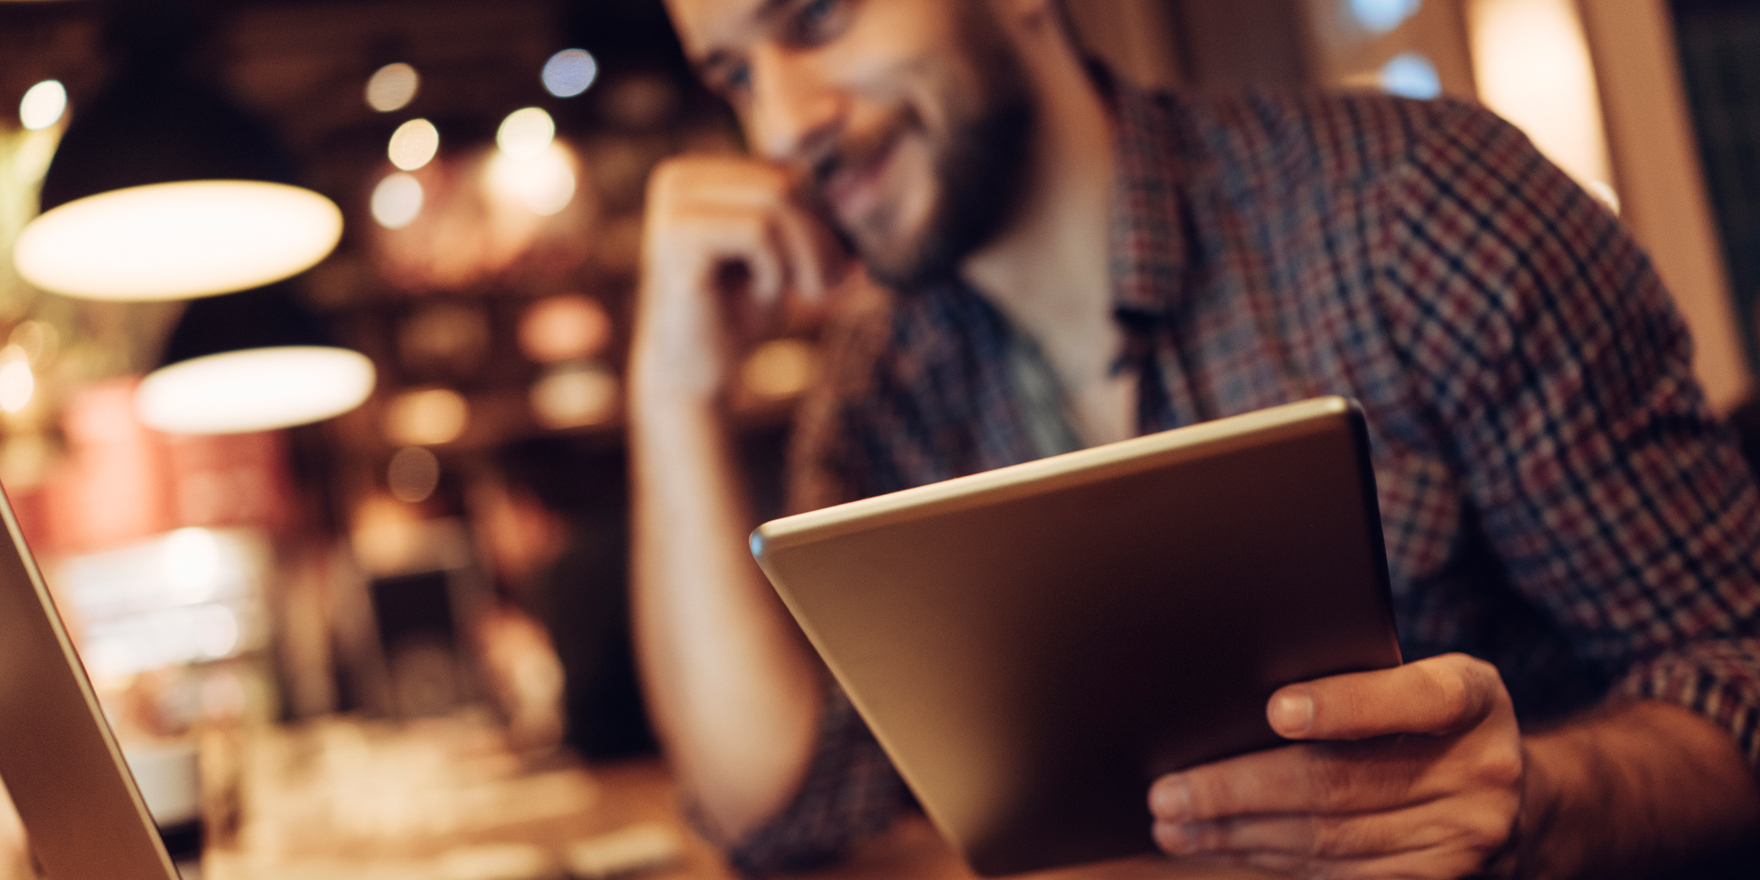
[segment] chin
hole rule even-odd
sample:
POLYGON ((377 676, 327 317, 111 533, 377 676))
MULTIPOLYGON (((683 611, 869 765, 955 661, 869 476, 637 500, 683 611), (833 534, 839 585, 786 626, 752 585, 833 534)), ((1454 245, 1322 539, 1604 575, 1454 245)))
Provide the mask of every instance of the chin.
POLYGON ((900 291, 953 278, 959 260, 943 245, 944 234, 934 221, 938 215, 931 198, 911 212, 915 222, 902 221, 898 209, 880 211, 861 227, 849 236, 873 279, 900 291))

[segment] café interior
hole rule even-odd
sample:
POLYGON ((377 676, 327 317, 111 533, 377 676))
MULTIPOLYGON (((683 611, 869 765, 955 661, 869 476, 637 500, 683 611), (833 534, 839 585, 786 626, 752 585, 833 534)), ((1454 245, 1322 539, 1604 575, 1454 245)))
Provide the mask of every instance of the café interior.
MULTIPOLYGON (((192 836, 204 876, 370 878, 729 877, 729 868, 690 828, 642 713, 627 633, 628 502, 622 392, 649 170, 669 155, 741 151, 733 115, 694 81, 658 0, 0 0, 0 480, 161 829, 192 836)), ((1687 0, 1076 0, 1070 9, 1087 47, 1130 79, 1155 88, 1363 89, 1482 102, 1522 128, 1541 150, 1614 210, 1650 253, 1696 339, 1695 367, 1715 410, 1735 413, 1753 393, 1760 277, 1760 15, 1750 3, 1687 0)), ((820 364, 816 339, 808 330, 767 340, 744 356, 732 405, 761 517, 779 512, 791 412, 820 364)), ((904 823, 835 876, 968 876, 926 825, 904 823)), ((0 880, 35 876, 23 828, 0 809, 0 880)))

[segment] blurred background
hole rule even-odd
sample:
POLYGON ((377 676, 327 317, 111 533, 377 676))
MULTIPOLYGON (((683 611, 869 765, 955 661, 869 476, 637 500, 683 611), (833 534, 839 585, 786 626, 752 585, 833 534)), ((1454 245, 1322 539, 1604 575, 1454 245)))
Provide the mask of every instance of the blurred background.
MULTIPOLYGON (((0 480, 47 575, 113 722, 135 755, 168 753, 229 779, 246 763, 236 731, 341 717, 395 722, 471 715, 518 755, 571 753, 603 762, 651 753, 628 651, 622 383, 647 171, 668 154, 740 150, 732 117, 691 80, 658 0, 139 0, 0 0, 0 480), (223 226, 170 218, 106 239, 103 219, 43 211, 146 182, 239 178, 294 185, 317 195, 313 228, 223 226), (319 345, 357 358, 286 365, 233 361, 199 376, 183 367, 209 356, 319 345), (212 265, 220 281, 181 275, 179 258, 212 265)), ((1698 339, 1696 365, 1714 406, 1727 412, 1748 399, 1756 358, 1760 258, 1760 4, 1715 0, 1071 0, 1085 42, 1127 76, 1154 87, 1361 88, 1483 102, 1523 127, 1547 154, 1618 212, 1651 253, 1698 339)), ((779 512, 781 459, 793 402, 815 373, 813 338, 772 339, 748 355, 735 405, 763 516, 779 512)), ((238 792, 202 806, 210 835, 245 809, 238 792)))

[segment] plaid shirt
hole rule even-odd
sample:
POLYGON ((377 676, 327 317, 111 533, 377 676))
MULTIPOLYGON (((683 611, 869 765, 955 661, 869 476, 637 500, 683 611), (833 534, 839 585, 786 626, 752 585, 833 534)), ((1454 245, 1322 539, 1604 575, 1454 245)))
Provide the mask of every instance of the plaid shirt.
MULTIPOLYGON (((1150 96, 1116 86, 1120 172, 1111 236, 1113 291, 1140 380, 1140 430, 1148 432, 1325 394, 1354 397, 1367 414, 1401 642, 1408 659, 1461 650, 1497 664, 1525 722, 1558 717, 1606 698, 1652 698, 1684 704, 1729 731, 1751 763, 1760 763, 1760 499, 1726 429, 1709 414, 1689 368, 1690 340, 1649 263, 1615 219, 1497 117, 1470 105, 1364 96, 1150 96)), ((1037 455, 1009 368, 1010 327, 975 291, 952 284, 853 304, 828 331, 830 365, 800 414, 792 460, 792 507, 806 509, 1017 463, 1037 455)), ((791 807, 731 850, 742 871, 768 873, 822 862, 885 824, 909 797, 848 703, 832 688, 819 751, 791 807)))

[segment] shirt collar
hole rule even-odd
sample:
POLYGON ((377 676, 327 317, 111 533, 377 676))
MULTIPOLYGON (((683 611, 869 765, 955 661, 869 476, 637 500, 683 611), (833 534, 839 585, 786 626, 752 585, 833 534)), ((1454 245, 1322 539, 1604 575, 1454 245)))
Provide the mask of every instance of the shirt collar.
POLYGON ((1173 313, 1182 290, 1188 255, 1185 189, 1188 178, 1182 147, 1169 109, 1161 105, 1162 99, 1120 79, 1096 63, 1093 67, 1097 85, 1111 104, 1117 127, 1117 174, 1109 235, 1110 267, 1115 307, 1121 315, 1145 319, 1166 318, 1173 313))

